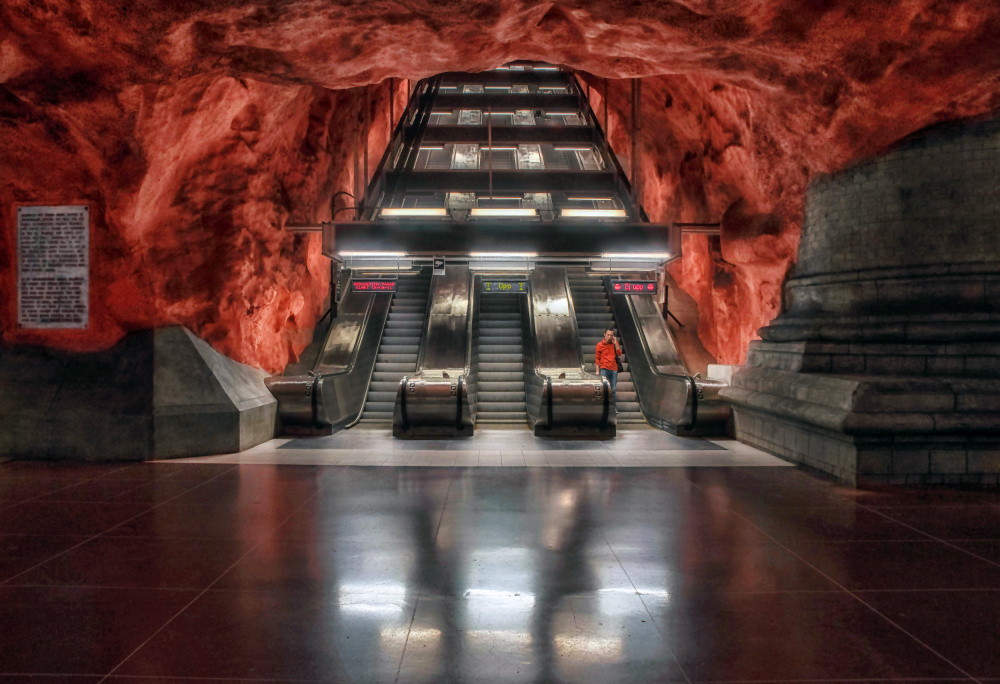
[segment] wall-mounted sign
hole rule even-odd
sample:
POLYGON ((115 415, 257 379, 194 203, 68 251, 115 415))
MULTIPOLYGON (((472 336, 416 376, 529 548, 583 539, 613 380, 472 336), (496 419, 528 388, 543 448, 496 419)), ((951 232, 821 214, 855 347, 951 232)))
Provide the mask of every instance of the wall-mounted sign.
POLYGON ((432 275, 445 275, 446 266, 444 257, 434 257, 432 261, 432 275))
POLYGON ((364 279, 360 280, 356 279, 351 281, 351 287, 353 292, 382 292, 393 293, 397 291, 397 285, 398 281, 394 279, 364 279))
POLYGON ((26 206, 18 208, 17 233, 18 267, 18 322, 20 327, 40 329, 85 328, 89 325, 89 206, 26 206))
POLYGON ((641 280, 616 280, 611 282, 611 289, 613 294, 646 294, 655 295, 657 292, 657 286, 655 281, 641 280))
POLYGON ((509 293, 526 294, 528 291, 528 281, 500 280, 482 280, 482 293, 509 293))

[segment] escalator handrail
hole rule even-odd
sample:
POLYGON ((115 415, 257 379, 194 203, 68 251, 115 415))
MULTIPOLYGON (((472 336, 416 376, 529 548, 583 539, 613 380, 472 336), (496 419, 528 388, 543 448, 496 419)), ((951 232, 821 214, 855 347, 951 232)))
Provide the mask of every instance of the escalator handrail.
MULTIPOLYGON (((578 352, 577 354, 580 365, 581 371, 586 374, 590 374, 586 367, 585 361, 583 357, 582 344, 579 321, 575 309, 575 304, 569 278, 569 274, 567 269, 563 269, 564 282, 567 295, 568 305, 570 315, 574 324, 574 339, 578 352)), ((599 369, 595 368, 595 372, 593 375, 600 376, 599 369)))
MULTIPOLYGON (((539 408, 540 414, 536 419, 543 421, 543 425, 550 426, 552 421, 551 408, 551 378, 546 374, 541 372, 538 360, 539 352, 537 336, 535 326, 535 318, 532 298, 530 294, 525 297, 526 315, 528 323, 528 342, 532 357, 531 361, 534 374, 542 382, 542 404, 539 408), (544 417, 540 413, 544 413, 544 417)), ((526 395, 526 416, 530 417, 528 410, 528 404, 526 395)), ((525 388, 527 393, 527 382, 525 388)))
MULTIPOLYGON (((364 317, 356 335, 352 349, 352 353, 347 365, 343 369, 326 372, 319 372, 321 365, 322 351, 326 346, 326 342, 333 333, 335 326, 331 325, 330 329, 327 333, 327 338, 324 342, 324 345, 313 369, 313 375, 320 378, 333 377, 350 374, 354 370, 360 350, 360 340, 364 339, 364 334, 370 322, 372 311, 377 293, 371 293, 365 311, 364 317)), ((353 278, 353 273, 348 283, 348 288, 353 278)))
MULTIPOLYGON (((364 339, 364 333, 367 329, 369 325, 371 316, 371 310, 374 306, 375 296, 372 296, 365 318, 358 337, 356 341, 350 368, 353 370, 357 357, 360 352, 360 346, 359 341, 364 339)), ((365 400, 361 400, 357 415, 349 422, 345 425, 345 429, 352 427, 359 422, 364 411, 365 400)), ((388 318, 388 310, 385 316, 382 320, 382 329, 379 333, 378 338, 380 344, 388 318)), ((366 389, 370 387, 372 375, 374 374, 375 363, 373 363, 367 380, 365 384, 366 389)), ((394 298, 395 294, 390 295, 394 298)))
MULTIPOLYGON (((642 325, 641 325, 630 295, 621 295, 626 297, 625 305, 632 320, 632 326, 639 338, 642 356, 650 373, 655 377, 673 380, 683 380, 689 387, 689 397, 691 405, 690 422, 682 426, 686 429, 691 429, 697 422, 697 400, 698 390, 694 379, 689 374, 671 373, 662 371, 649 352, 649 344, 642 325)), ((602 276, 606 296, 612 297, 610 288, 611 275, 602 276)), ((644 403, 640 389, 641 383, 636 383, 633 375, 633 386, 641 407, 644 403)), ((612 304, 611 311, 620 332, 624 329, 618 318, 616 308, 612 304)), ((627 352, 631 358, 634 352, 627 352)), ((630 372, 632 372, 631 359, 630 359, 630 372)))

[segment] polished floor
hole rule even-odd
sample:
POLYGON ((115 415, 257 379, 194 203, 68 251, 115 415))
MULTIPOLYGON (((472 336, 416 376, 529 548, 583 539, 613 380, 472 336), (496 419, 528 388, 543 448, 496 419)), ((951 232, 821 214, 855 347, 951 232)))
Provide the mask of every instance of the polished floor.
POLYGON ((275 439, 241 453, 188 459, 192 462, 207 463, 292 465, 329 465, 475 467, 707 467, 734 466, 789 467, 788 463, 765 452, 732 439, 702 439, 677 436, 642 425, 620 429, 616 437, 603 440, 559 440, 536 437, 524 427, 492 427, 478 430, 469 438, 447 440, 419 439, 394 439, 387 428, 355 428, 327 436, 275 439))
MULTIPOLYGON (((843 488, 791 467, 709 466, 390 467, 197 463, 110 465, 0 463, 0 682, 294 682, 697 682, 963 680, 1000 679, 1000 494, 906 490, 867 492, 843 488)), ((724 450, 706 442, 705 454, 724 450)))

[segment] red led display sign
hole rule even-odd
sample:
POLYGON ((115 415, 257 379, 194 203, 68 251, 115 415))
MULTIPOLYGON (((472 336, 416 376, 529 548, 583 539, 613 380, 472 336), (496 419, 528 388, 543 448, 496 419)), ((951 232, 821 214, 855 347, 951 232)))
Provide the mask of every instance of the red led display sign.
POLYGON ((617 294, 657 294, 657 287, 655 281, 639 280, 634 281, 624 280, 611 282, 612 293, 617 294))
POLYGON ((352 292, 382 292, 393 293, 397 291, 397 280, 393 279, 374 279, 370 280, 351 280, 352 292))

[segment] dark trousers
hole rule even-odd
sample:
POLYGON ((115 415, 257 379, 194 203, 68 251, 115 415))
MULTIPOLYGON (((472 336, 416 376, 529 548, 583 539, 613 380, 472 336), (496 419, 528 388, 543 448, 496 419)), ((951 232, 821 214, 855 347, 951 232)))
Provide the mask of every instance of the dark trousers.
POLYGON ((612 392, 612 397, 616 402, 616 388, 618 376, 618 371, 601 368, 600 371, 600 375, 608 379, 612 392))

